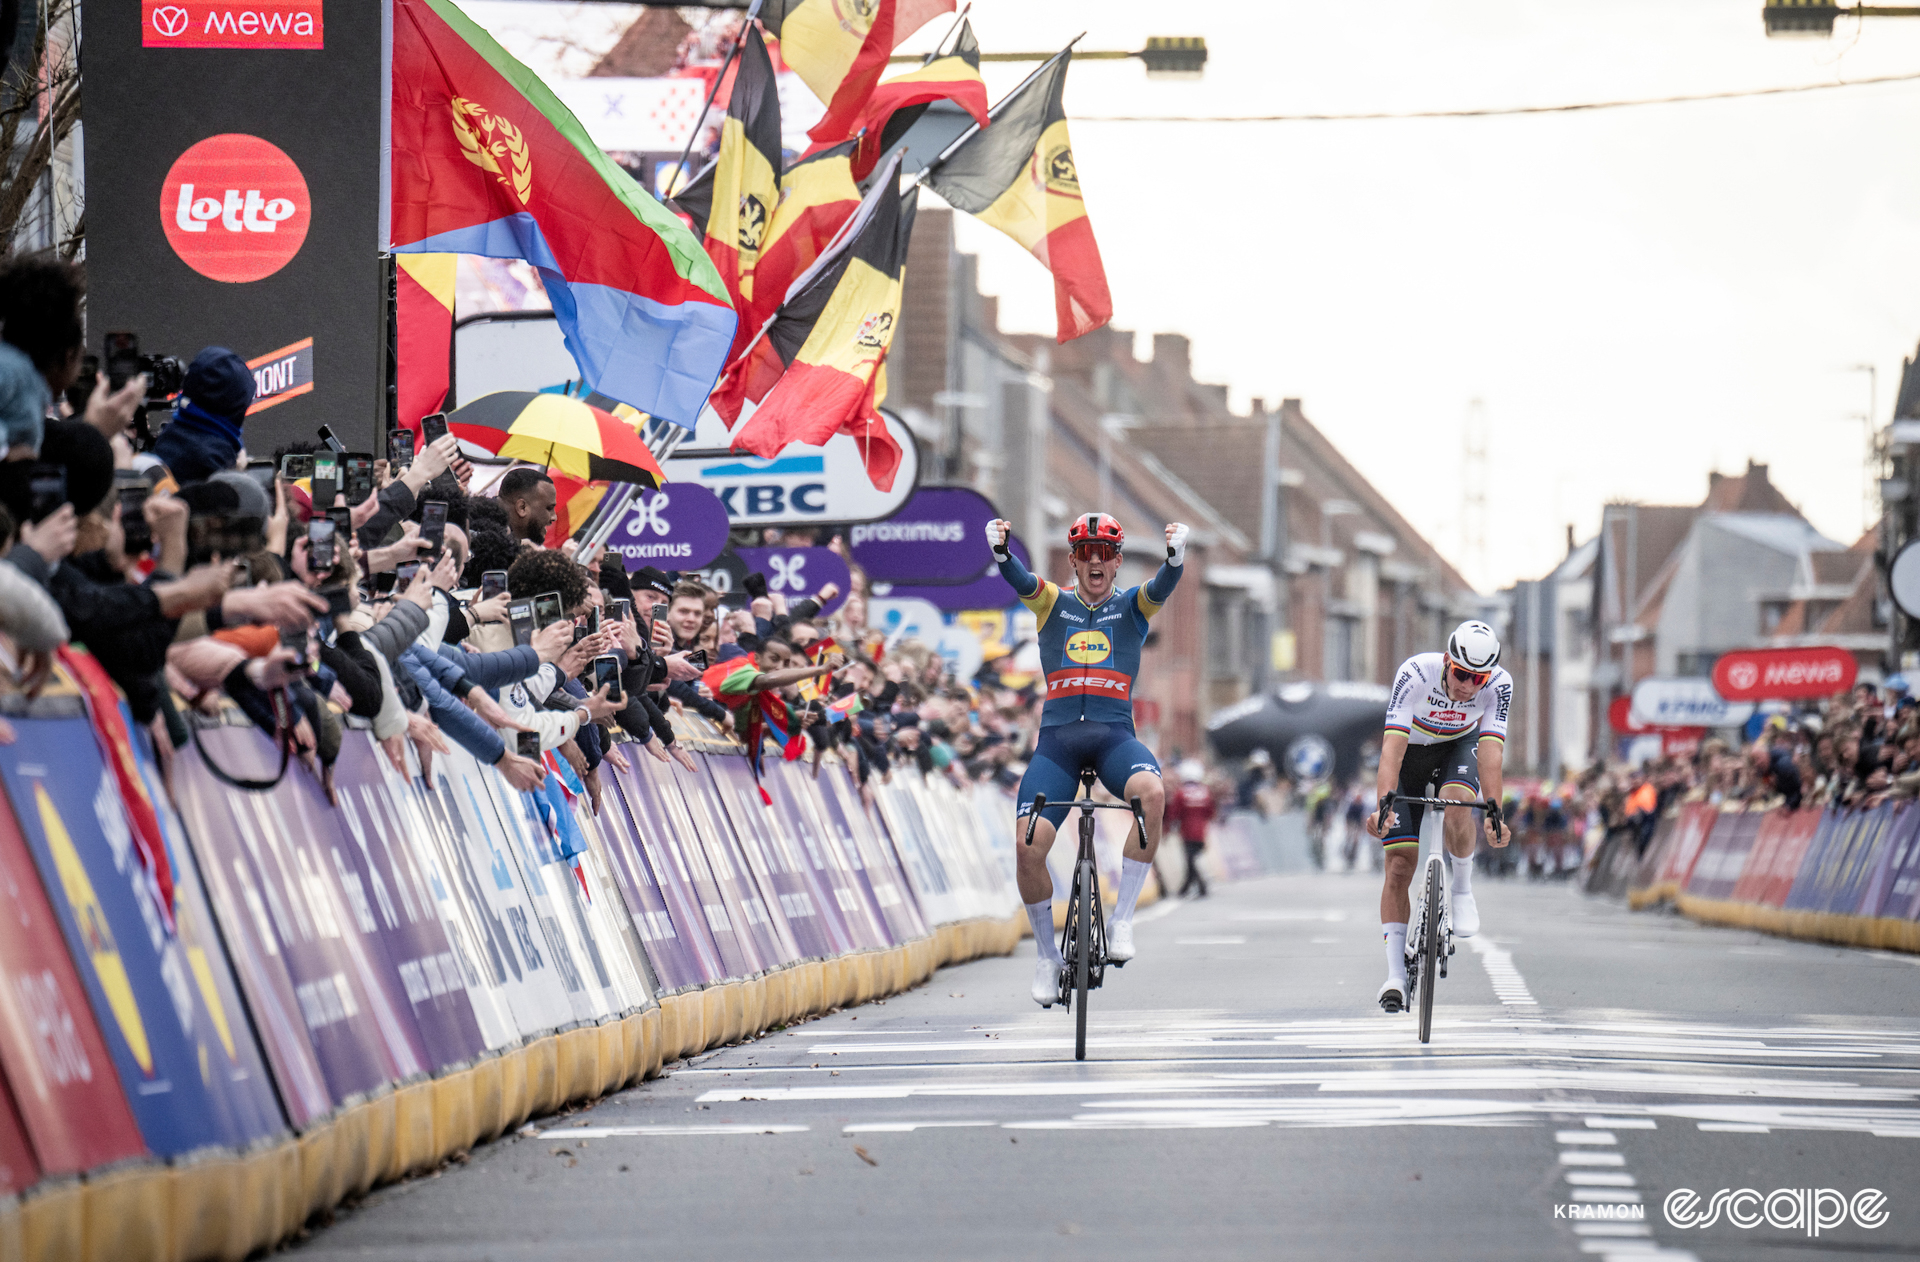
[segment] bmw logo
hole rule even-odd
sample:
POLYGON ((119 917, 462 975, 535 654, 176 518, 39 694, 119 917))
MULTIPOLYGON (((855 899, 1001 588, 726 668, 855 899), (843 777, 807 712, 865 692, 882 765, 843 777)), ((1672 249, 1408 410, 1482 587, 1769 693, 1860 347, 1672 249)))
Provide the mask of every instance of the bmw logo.
POLYGON ((1298 782, 1313 783, 1327 778, 1333 767, 1334 751, 1326 739, 1316 734, 1310 734, 1299 737, 1291 743, 1286 752, 1286 764, 1292 779, 1298 782))

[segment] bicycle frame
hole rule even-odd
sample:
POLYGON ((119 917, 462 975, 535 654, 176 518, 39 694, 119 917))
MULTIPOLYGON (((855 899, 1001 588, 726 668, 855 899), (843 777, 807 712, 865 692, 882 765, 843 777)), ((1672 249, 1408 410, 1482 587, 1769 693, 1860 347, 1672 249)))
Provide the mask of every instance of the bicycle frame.
MULTIPOLYGON (((1424 880, 1416 882, 1404 955, 1407 974, 1406 1006, 1418 1009, 1418 1040, 1424 1044, 1430 1041, 1432 1013, 1436 982, 1447 977, 1449 959, 1455 952, 1451 922, 1450 867, 1438 853, 1428 856, 1424 880)), ((1502 826, 1501 806, 1497 801, 1432 797, 1394 793, 1383 798, 1378 815, 1378 830, 1384 835, 1387 820, 1397 802, 1444 808, 1465 808, 1482 812, 1494 831, 1502 826)))
MULTIPOLYGON (((1089 795, 1097 775, 1090 769, 1083 769, 1080 776, 1080 795, 1069 804, 1069 812, 1080 811, 1078 846, 1066 919, 1061 931, 1060 956, 1065 965, 1062 970, 1060 1003, 1076 1013, 1076 1060, 1085 1060, 1087 993, 1102 986, 1106 965, 1106 926, 1094 848, 1094 810, 1102 809, 1130 810, 1136 824, 1135 833, 1144 852, 1148 844, 1141 801, 1138 796, 1125 803, 1094 802, 1089 795)), ((1035 829, 1047 804, 1045 794, 1036 794, 1023 843, 1031 847, 1035 829)), ((1124 967, 1124 961, 1111 961, 1114 967, 1124 967)))

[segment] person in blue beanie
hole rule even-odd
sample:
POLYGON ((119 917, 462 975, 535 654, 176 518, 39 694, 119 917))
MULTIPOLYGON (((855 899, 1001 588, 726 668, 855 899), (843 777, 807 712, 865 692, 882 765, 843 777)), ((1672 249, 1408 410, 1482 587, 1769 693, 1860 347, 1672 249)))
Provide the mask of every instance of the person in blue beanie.
POLYGON ((181 484, 203 481, 217 473, 234 468, 243 448, 242 425, 255 396, 256 382, 245 362, 232 350, 218 346, 203 349, 188 367, 173 419, 154 442, 149 454, 181 484))

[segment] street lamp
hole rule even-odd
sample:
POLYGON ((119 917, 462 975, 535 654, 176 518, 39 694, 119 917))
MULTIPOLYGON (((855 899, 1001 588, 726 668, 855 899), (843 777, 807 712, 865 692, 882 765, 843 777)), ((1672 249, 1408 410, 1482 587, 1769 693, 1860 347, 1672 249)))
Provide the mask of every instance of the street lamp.
MULTIPOLYGON (((1145 65, 1148 77, 1154 79, 1200 79, 1209 55, 1204 37, 1149 37, 1145 48, 1135 51, 1097 50, 1074 50, 1074 60, 1113 60, 1140 59, 1145 65)), ((1056 50, 1045 52, 984 52, 979 55, 982 62, 1044 62, 1058 54, 1056 50)), ((920 62, 924 59, 918 54, 895 54, 888 59, 895 63, 920 62)))
POLYGON ((1843 8, 1825 0, 1764 0, 1762 16, 1768 38, 1830 38, 1838 17, 1907 17, 1920 16, 1920 6, 1895 6, 1855 5, 1843 8))

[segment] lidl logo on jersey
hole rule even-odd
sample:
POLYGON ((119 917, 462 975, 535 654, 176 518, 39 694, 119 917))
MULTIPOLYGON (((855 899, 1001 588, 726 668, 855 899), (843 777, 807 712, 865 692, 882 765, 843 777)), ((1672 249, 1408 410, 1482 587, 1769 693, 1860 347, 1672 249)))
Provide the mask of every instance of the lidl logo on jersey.
POLYGON ((1069 660, 1082 665, 1096 664, 1107 660, 1112 655, 1112 644, 1107 633, 1097 630, 1075 632, 1066 642, 1065 651, 1069 660))

